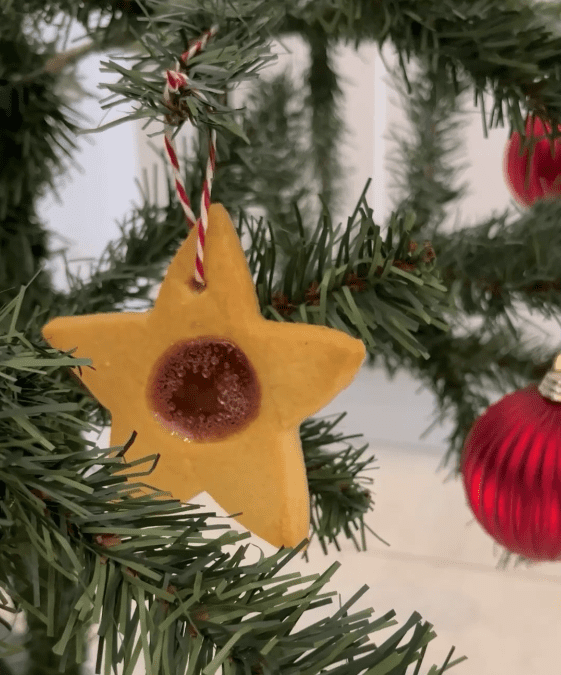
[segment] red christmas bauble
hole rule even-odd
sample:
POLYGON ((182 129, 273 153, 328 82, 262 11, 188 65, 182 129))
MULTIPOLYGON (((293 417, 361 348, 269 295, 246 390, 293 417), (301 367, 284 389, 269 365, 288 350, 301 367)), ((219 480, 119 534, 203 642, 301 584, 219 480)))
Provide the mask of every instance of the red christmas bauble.
POLYGON ((544 198, 554 198, 561 195, 561 139, 555 139, 554 144, 554 153, 552 157, 550 141, 546 134, 552 128, 537 117, 530 115, 526 119, 525 134, 531 141, 531 145, 521 153, 522 142, 520 133, 514 132, 507 143, 504 156, 504 174, 507 185, 514 198, 524 206, 531 206, 536 200, 544 198))
POLYGON ((464 485, 469 505, 481 525, 496 541, 510 551, 534 560, 555 560, 561 557, 561 404, 548 399, 541 395, 536 384, 507 395, 491 406, 476 420, 465 442, 461 465, 464 485))

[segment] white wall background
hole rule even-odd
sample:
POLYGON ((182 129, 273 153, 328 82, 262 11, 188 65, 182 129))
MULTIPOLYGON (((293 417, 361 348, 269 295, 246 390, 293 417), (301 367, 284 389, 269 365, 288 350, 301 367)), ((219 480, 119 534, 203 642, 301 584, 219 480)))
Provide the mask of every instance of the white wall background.
MULTIPOLYGON (((368 554, 357 554, 347 545, 339 556, 324 557, 315 549, 307 573, 323 570, 336 557, 344 563, 333 584, 345 600, 358 588, 357 581, 369 583, 371 590, 360 606, 374 606, 378 615, 394 607, 403 621, 416 609, 435 625, 439 638, 429 652, 437 664, 453 643, 471 659, 456 669, 457 675, 487 675, 556 672, 560 590, 557 565, 545 565, 530 571, 497 572, 491 541, 474 525, 466 527, 471 519, 459 482, 443 483, 445 475, 436 472, 450 426, 445 425, 421 442, 419 436, 432 420, 433 398, 404 371, 390 383, 381 372, 362 371, 355 383, 329 406, 325 412, 349 411, 342 429, 365 435, 379 460, 375 478, 376 508, 368 524, 392 544, 390 550, 373 540, 368 554)), ((107 242, 119 234, 114 220, 122 217, 138 193, 134 182, 142 167, 150 168, 153 160, 139 125, 130 123, 80 142, 81 149, 76 158, 84 172, 72 171, 61 191, 62 205, 48 197, 39 207, 52 232, 73 242, 71 258, 98 257, 107 242)), ((404 119, 387 82, 383 65, 373 46, 358 50, 341 49, 336 63, 345 80, 346 113, 350 134, 344 160, 354 169, 349 179, 347 208, 355 203, 369 175, 374 178, 369 198, 381 223, 391 211, 386 161, 388 124, 402 125, 404 119)), ((502 153, 508 129, 493 130, 484 140, 478 111, 467 113, 463 137, 468 168, 464 177, 472 190, 459 206, 463 223, 472 223, 510 203, 502 175, 502 153)), ((92 55, 80 64, 85 86, 93 91, 107 75, 98 72, 100 58, 92 55)), ((303 53, 291 42, 286 53, 280 48, 279 66, 302 63, 303 53)), ((91 117, 93 127, 104 117, 95 98, 82 101, 79 107, 91 117)), ((559 328, 533 317, 554 343, 559 342, 559 328)), ((56 284, 64 288, 64 280, 59 267, 56 284)))

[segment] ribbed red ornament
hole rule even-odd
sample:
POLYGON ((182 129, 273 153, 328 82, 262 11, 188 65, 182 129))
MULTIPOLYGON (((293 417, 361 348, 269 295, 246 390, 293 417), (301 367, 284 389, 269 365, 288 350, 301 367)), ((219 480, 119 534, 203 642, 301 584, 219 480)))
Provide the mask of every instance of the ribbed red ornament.
POLYGON ((503 164, 505 180, 512 195, 520 204, 527 207, 532 205, 537 200, 547 198, 559 198, 561 194, 561 139, 556 139, 553 146, 554 151, 552 156, 550 140, 546 133, 551 132, 551 127, 545 124, 537 117, 530 115, 526 118, 525 133, 527 138, 532 139, 531 145, 521 153, 522 146, 520 133, 514 131, 506 145, 503 164))
POLYGON ((468 503, 480 524, 496 541, 510 551, 535 560, 555 560, 561 557, 561 404, 541 395, 543 384, 539 386, 532 385, 508 395, 489 407, 485 413, 476 420, 465 442, 461 467, 468 503))

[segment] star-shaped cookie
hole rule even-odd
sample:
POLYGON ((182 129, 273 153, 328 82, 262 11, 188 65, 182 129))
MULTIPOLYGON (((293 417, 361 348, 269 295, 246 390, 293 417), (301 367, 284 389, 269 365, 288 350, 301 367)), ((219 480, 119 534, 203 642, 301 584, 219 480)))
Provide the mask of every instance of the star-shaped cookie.
POLYGON ((303 420, 320 410, 353 380, 365 358, 364 344, 342 332, 322 326, 271 321, 263 318, 248 265, 234 226, 222 204, 210 205, 204 252, 205 289, 196 289, 193 278, 198 233, 193 229, 172 260, 152 310, 55 318, 42 328, 43 337, 52 347, 66 351, 76 348, 73 356, 91 358, 93 368, 81 368, 81 381, 112 416, 111 445, 124 445, 135 430, 137 435, 126 455, 128 462, 159 452, 160 460, 146 481, 185 503, 205 490, 230 514, 243 513, 236 519, 246 528, 276 546, 294 547, 309 535, 309 492, 298 428, 303 420))

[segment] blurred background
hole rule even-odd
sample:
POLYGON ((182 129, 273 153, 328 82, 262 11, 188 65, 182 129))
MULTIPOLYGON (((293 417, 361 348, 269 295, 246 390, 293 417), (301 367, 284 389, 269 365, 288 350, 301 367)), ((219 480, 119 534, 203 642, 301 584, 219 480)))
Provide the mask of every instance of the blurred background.
MULTIPOLYGON (((370 537, 367 553, 357 553, 349 542, 340 553, 325 557, 317 546, 311 547, 309 564, 299 559, 293 566, 304 574, 322 571, 337 559, 342 565, 331 585, 344 602, 365 582, 370 588, 356 607, 374 607, 378 616, 394 608, 401 623, 415 610, 435 626, 439 637, 427 652, 440 663, 452 645, 456 645, 456 656, 466 654, 470 659, 453 670, 460 675, 522 675, 559 672, 557 649, 561 635, 561 566, 552 564, 498 570, 499 551, 471 517, 460 480, 448 480, 448 469, 438 470, 446 449, 446 438, 453 428, 444 422, 425 437, 420 438, 433 419, 434 399, 406 372, 400 372, 391 382, 382 371, 363 368, 356 381, 324 410, 325 414, 348 412, 339 429, 347 433, 361 434, 378 460, 372 475, 375 507, 367 522, 390 546, 370 537)), ((163 135, 149 139, 140 124, 128 123, 101 133, 82 137, 76 165, 59 188, 60 203, 53 195, 46 196, 39 208, 52 233, 51 249, 69 244, 72 271, 87 270, 87 258, 98 258, 106 244, 119 235, 118 225, 132 202, 140 201, 137 180, 145 169, 150 177, 157 162, 161 187, 163 167, 150 144, 161 147, 163 135)), ((376 46, 339 49, 336 67, 344 81, 344 112, 348 130, 344 154, 347 176, 346 202, 339 204, 338 220, 346 219, 360 196, 368 177, 372 177, 368 198, 378 224, 384 224, 392 208, 392 177, 388 168, 393 149, 391 129, 406 131, 406 121, 385 64, 392 68, 395 58, 389 49, 380 56, 376 46)), ((480 114, 467 100, 462 131, 457 140, 460 160, 466 166, 459 179, 469 184, 469 191, 449 215, 449 228, 469 225, 512 203, 502 175, 502 156, 509 129, 494 129, 484 138, 480 114)), ((111 77, 98 71, 103 57, 92 55, 78 65, 83 88, 91 94, 76 105, 88 119, 84 126, 95 127, 119 116, 114 110, 108 118, 100 106, 98 83, 111 77)), ((279 61, 262 75, 290 67, 296 73, 308 57, 302 45, 289 40, 275 46, 279 61)), ((560 325, 520 311, 529 335, 546 332, 553 347, 561 341, 560 325)), ((61 259, 52 262, 55 282, 60 289, 67 287, 61 259)), ((255 537, 255 542, 267 553, 273 552, 270 546, 255 537)), ((212 505, 223 513, 205 494, 197 502, 212 505)), ((106 431, 98 442, 109 442, 106 431)))

